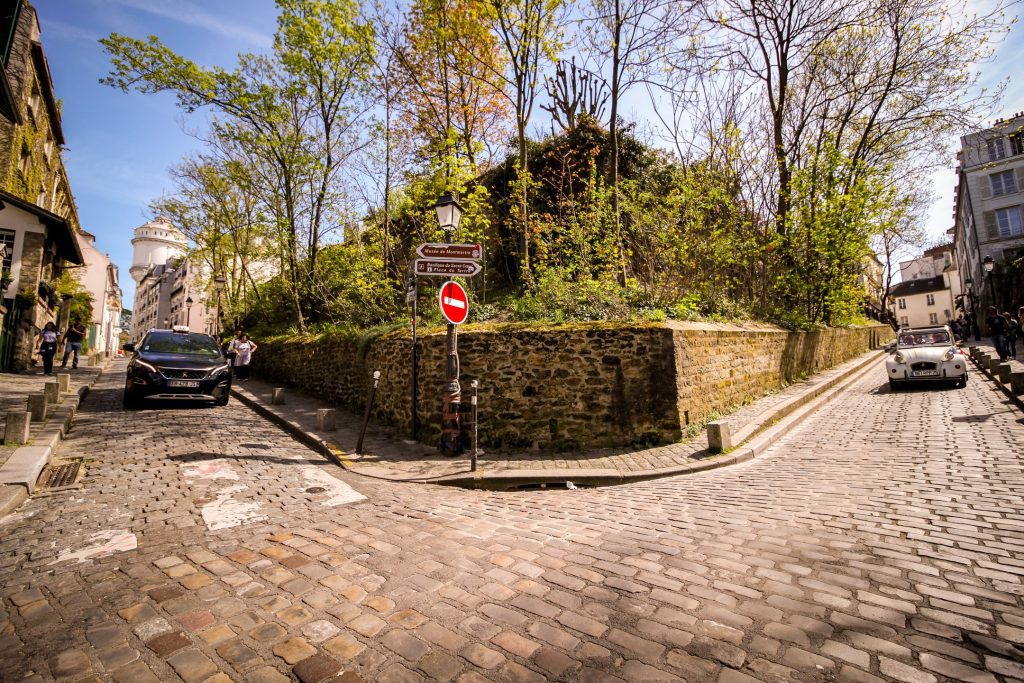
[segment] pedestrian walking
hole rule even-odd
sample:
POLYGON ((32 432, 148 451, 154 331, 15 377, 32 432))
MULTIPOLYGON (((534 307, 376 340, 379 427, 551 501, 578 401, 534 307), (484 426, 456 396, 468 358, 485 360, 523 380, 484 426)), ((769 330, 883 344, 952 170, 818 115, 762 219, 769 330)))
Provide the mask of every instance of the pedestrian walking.
POLYGON ((77 369, 79 362, 79 355, 81 351, 84 338, 86 333, 86 329, 79 319, 75 319, 71 327, 64 335, 65 347, 61 368, 66 368, 69 357, 73 352, 72 369, 77 369))
POLYGON ((37 337, 37 353, 42 357, 43 361, 44 375, 52 375, 54 357, 57 351, 57 346, 59 335, 55 324, 48 321, 37 337))
POLYGON ((1007 320, 1006 342, 1007 356, 1015 358, 1017 354, 1017 339, 1020 332, 1020 321, 1009 312, 1004 312, 1003 317, 1007 320))
POLYGON ((248 335, 243 333, 240 337, 232 341, 228 350, 235 352, 234 364, 236 375, 240 381, 248 381, 250 377, 249 366, 252 355, 258 347, 255 343, 251 341, 248 335))
POLYGON ((986 319, 986 324, 988 327, 988 333, 998 356, 1001 361, 1007 360, 1007 353, 1005 339, 1007 328, 1007 323, 1004 317, 999 315, 995 306, 990 306, 987 310, 988 315, 986 319))

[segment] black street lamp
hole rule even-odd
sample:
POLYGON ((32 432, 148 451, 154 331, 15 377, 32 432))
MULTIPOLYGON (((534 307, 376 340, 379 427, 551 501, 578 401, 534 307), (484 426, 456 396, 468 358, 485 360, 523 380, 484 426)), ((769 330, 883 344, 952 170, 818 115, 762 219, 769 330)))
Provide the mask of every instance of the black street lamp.
POLYGON ((222 276, 218 276, 214 278, 213 283, 214 289, 216 293, 217 309, 217 313, 215 321, 216 333, 219 339, 220 332, 223 327, 221 321, 222 317, 221 300, 221 296, 226 284, 226 279, 222 276))
POLYGON ((982 264, 984 271, 988 276, 989 285, 990 287, 991 305, 996 308, 998 313, 998 308, 996 301, 993 279, 993 273, 995 266, 995 262, 991 255, 987 255, 983 260, 982 264))
POLYGON ((187 308, 186 326, 190 326, 190 317, 191 309, 194 304, 193 299, 189 296, 185 299, 185 304, 187 308))
MULTIPOLYGON (((442 416, 442 430, 440 450, 443 455, 452 457, 460 455, 463 451, 460 414, 461 402, 461 387, 459 381, 459 361, 457 351, 457 325, 450 323, 447 325, 446 346, 447 351, 446 384, 443 395, 442 416)), ((434 207, 439 226, 446 232, 445 243, 452 243, 452 234, 458 229, 463 211, 461 206, 449 191, 439 198, 434 207)))

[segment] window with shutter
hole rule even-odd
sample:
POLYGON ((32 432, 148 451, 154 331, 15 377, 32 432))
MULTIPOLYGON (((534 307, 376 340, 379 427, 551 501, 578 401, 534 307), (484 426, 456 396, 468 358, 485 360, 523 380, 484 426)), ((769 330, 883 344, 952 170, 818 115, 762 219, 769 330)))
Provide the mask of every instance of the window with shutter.
POLYGON ((997 137, 987 140, 986 145, 989 160, 994 161, 1002 159, 1006 157, 1006 152, 1002 137, 997 137))
POLYGON ((1012 155, 1017 155, 1024 154, 1024 131, 1018 131, 1008 136, 1009 138, 1012 155))
POLYGON ((997 173, 990 174, 990 181, 993 196, 1000 196, 1013 193, 1017 190, 1014 178, 1014 173, 1011 169, 997 173))
POLYGON ((1022 225, 1021 206, 995 210, 995 218, 998 229, 998 236, 1004 238, 1024 234, 1024 225, 1022 225))

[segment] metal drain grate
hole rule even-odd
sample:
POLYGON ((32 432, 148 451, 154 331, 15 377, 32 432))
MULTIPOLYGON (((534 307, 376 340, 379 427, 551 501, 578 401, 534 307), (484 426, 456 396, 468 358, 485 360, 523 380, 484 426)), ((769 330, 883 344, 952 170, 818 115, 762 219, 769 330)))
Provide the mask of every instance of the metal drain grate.
POLYGON ((37 488, 56 488, 71 485, 77 482, 80 473, 81 461, 75 461, 55 466, 47 466, 41 473, 37 483, 37 488))

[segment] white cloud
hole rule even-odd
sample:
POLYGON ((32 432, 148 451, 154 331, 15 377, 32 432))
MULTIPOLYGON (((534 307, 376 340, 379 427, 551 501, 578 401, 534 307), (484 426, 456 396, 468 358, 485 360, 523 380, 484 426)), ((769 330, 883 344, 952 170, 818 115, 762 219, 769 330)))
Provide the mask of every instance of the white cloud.
POLYGON ((112 0, 117 4, 156 16, 199 28, 218 35, 239 40, 253 47, 265 48, 272 44, 272 36, 240 24, 236 17, 220 17, 207 13, 193 3, 186 0, 112 0))

